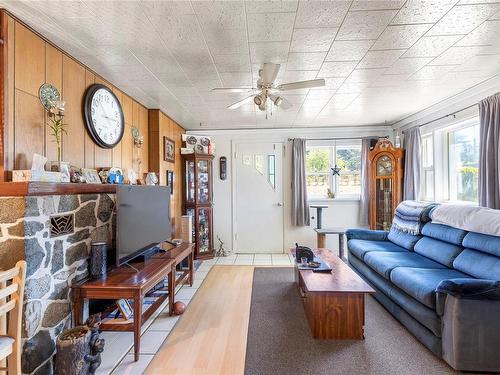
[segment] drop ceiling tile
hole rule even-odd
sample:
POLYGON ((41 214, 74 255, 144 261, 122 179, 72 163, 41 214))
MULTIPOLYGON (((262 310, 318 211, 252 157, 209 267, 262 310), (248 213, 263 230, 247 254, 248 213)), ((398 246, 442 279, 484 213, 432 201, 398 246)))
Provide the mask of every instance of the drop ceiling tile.
POLYGON ((225 54, 221 55, 213 55, 214 60, 218 71, 221 72, 250 72, 251 68, 250 63, 250 58, 248 54, 225 54))
POLYGON ((369 10, 387 10, 394 9, 398 10, 402 7, 406 0, 401 0, 385 1, 379 0, 375 1, 371 0, 354 0, 350 8, 350 11, 369 10))
POLYGON ((428 66, 424 67, 410 77, 409 80, 436 80, 441 78, 447 73, 453 70, 457 65, 441 65, 439 66, 428 66))
POLYGON ((369 83, 374 81, 387 69, 383 68, 377 68, 375 69, 355 69, 351 74, 345 81, 347 83, 369 83))
POLYGON ((229 30, 220 28, 212 28, 209 30, 203 30, 203 34, 208 47, 212 54, 246 53, 248 53, 248 42, 246 30, 242 29, 233 29, 229 30), (222 39, 221 35, 225 36, 222 39))
POLYGON ((334 41, 330 50, 326 58, 326 61, 357 61, 361 60, 373 44, 375 42, 372 40, 342 41, 338 41, 334 41))
POLYGON ((246 12, 250 14, 253 13, 270 13, 279 12, 277 13, 284 12, 296 12, 298 4, 298 1, 245 1, 246 12))
MULTIPOLYGON (((328 89, 335 90, 339 88, 345 80, 347 78, 341 77, 317 77, 320 78, 324 78, 325 82, 325 86, 322 87, 322 89, 328 89)), ((320 88, 312 88, 311 91, 317 90, 320 88)))
POLYGON ((307 100, 329 100, 335 92, 337 90, 321 89, 318 89, 314 90, 310 90, 307 96, 307 100))
POLYGON ((366 40, 371 39, 377 39, 382 33, 391 20, 397 12, 396 10, 381 10, 379 11, 369 11, 349 12, 346 17, 338 33, 336 40, 358 40, 362 39, 366 40))
POLYGON ((371 50, 401 49, 409 48, 430 29, 431 25, 425 24, 423 25, 408 25, 390 26, 386 28, 380 37, 371 48, 371 50))
POLYGON ((482 48, 481 46, 470 46, 466 47, 452 47, 450 48, 438 57, 433 60, 429 65, 459 65, 465 62, 469 59, 481 52, 482 48))
POLYGON ((295 28, 293 32, 291 45, 290 48, 290 52, 326 52, 329 50, 332 43, 339 28, 304 29, 299 29, 295 28))
POLYGON ((309 80, 314 79, 317 75, 318 71, 311 70, 311 71, 307 70, 301 71, 302 70, 297 70, 295 71, 283 71, 281 77, 277 78, 276 82, 279 83, 286 83, 300 81, 309 80))
POLYGON ((412 74, 414 73, 429 63, 434 58, 423 57, 425 58, 401 58, 396 61, 393 65, 384 72, 384 74, 412 74))
POLYGON ((252 87, 252 77, 250 73, 236 73, 232 72, 234 73, 221 73, 220 75, 222 82, 224 85, 224 87, 252 87))
POLYGON ((295 13, 263 13, 261 14, 248 14, 247 16, 249 39, 250 42, 270 41, 290 41, 294 25, 295 13))
POLYGON ((407 80, 409 76, 408 74, 388 75, 383 74, 376 79, 376 81, 370 84, 370 87, 392 87, 401 85, 403 82, 407 80))
POLYGON ((341 86, 337 91, 338 94, 345 94, 360 93, 367 87, 367 83, 345 83, 341 85, 341 86))
POLYGON ((471 46, 475 45, 496 44, 500 44, 500 40, 499 36, 500 32, 500 20, 492 20, 490 21, 486 21, 466 36, 459 41, 455 46, 471 46))
POLYGON ((291 90, 290 92, 284 92, 282 93, 283 97, 289 101, 291 103, 295 105, 303 103, 306 97, 306 95, 300 95, 292 94, 291 90))
POLYGON ((356 66, 358 62, 354 61, 345 61, 343 62, 325 62, 322 66, 319 72, 318 77, 345 77, 349 76, 356 66))
POLYGON ((430 23, 434 23, 440 20, 453 6, 457 0, 409 0, 398 13, 391 23, 392 24, 409 24, 430 23))
POLYGON ((252 63, 262 64, 266 62, 279 63, 285 63, 288 58, 289 46, 289 42, 255 42, 249 44, 250 52, 250 56, 252 63))
POLYGON ((360 62, 358 67, 362 69, 365 68, 379 68, 390 67, 406 50, 387 50, 385 51, 368 51, 364 58, 360 62))
POLYGON ((318 70, 323 62, 327 52, 312 52, 310 53, 289 53, 287 64, 287 70, 318 70))
POLYGON ((346 108, 357 98, 359 94, 355 93, 351 93, 349 94, 335 94, 324 108, 324 110, 330 110, 335 109, 342 110, 346 108))
POLYGON ((467 5, 457 6, 452 9, 439 21, 430 29, 427 35, 442 35, 467 34, 486 20, 500 9, 500 4, 476 4, 472 5, 467 5))
POLYGON ((433 36, 423 37, 418 40, 402 57, 436 57, 438 56, 458 41, 463 36, 457 35, 445 35, 443 36, 433 36))
POLYGON ((243 2, 231 1, 218 1, 214 2, 200 1, 192 1, 193 8, 203 29, 209 29, 213 27, 227 29, 232 29, 243 28, 245 24, 245 11, 243 2))
POLYGON ((349 2, 345 1, 340 2, 336 1, 331 2, 327 1, 312 1, 310 2, 299 2, 295 24, 295 28, 311 28, 320 27, 324 28, 327 27, 336 28, 340 26, 349 8, 349 2))

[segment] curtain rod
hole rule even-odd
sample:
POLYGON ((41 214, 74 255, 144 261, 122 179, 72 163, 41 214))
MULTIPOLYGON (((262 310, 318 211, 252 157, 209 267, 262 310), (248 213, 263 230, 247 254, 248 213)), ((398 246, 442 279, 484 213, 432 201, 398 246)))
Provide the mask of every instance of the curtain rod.
MULTIPOLYGON (((347 137, 327 138, 307 138, 304 140, 309 141, 327 141, 346 140, 361 140, 367 138, 379 138, 377 139, 389 138, 389 134, 384 136, 376 136, 356 137, 347 137)), ((292 141, 296 138, 288 138, 288 141, 292 141)))
POLYGON ((478 103, 475 103, 459 110, 453 112, 446 115, 444 115, 436 119, 431 120, 420 125, 418 125, 419 128, 432 123, 435 122, 439 121, 448 117, 453 116, 461 112, 477 106, 478 106, 478 103))

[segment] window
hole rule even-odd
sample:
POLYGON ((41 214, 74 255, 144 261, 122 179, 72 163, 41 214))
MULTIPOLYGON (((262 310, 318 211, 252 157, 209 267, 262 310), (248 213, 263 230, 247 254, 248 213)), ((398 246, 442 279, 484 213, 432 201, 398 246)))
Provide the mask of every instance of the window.
POLYGON ((479 147, 479 117, 473 117, 450 125, 431 128, 427 128, 427 133, 422 134, 422 179, 421 200, 441 202, 445 201, 471 203, 478 204, 479 147))
POLYGON ((308 145, 306 151, 306 178, 308 195, 309 199, 346 198, 359 198, 361 186, 361 146, 359 142, 353 143, 336 142, 334 145, 308 145), (332 169, 336 164, 340 169, 340 175, 333 176, 332 169))
POLYGON ((461 201, 478 202, 478 184, 479 162, 479 125, 474 125, 448 132, 448 172, 449 194, 449 200, 454 201, 461 201))
POLYGON ((432 134, 422 136, 422 166, 423 170, 422 193, 422 199, 426 201, 434 201, 435 197, 434 190, 434 153, 433 144, 434 138, 432 134))

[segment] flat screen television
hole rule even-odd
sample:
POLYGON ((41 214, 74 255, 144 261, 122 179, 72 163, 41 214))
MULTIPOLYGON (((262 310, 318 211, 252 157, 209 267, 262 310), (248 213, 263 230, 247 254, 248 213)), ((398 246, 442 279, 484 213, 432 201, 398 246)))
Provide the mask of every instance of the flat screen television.
POLYGON ((162 186, 145 186, 117 185, 116 203, 117 207, 116 252, 116 263, 118 266, 129 261, 161 243, 170 239, 171 235, 170 204, 170 187, 162 186))

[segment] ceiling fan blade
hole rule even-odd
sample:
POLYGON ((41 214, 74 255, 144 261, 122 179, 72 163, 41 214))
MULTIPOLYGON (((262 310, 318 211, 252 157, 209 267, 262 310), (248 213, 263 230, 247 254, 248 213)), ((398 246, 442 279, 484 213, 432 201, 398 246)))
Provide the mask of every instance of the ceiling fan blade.
POLYGON ((264 85, 268 85, 273 83, 277 76, 280 68, 280 64, 268 63, 264 63, 263 66, 261 73, 262 82, 264 85))
POLYGON ((227 109, 234 109, 238 108, 243 105, 248 103, 253 102, 253 95, 251 95, 227 107, 227 109))
POLYGON ((282 91, 309 88, 320 87, 325 86, 325 80, 323 79, 314 79, 316 80, 311 80, 294 82, 290 83, 282 84, 276 87, 277 89, 282 91))
POLYGON ((249 87, 241 87, 239 88, 214 88, 211 90, 212 92, 221 93, 244 93, 255 90, 255 88, 249 87))

